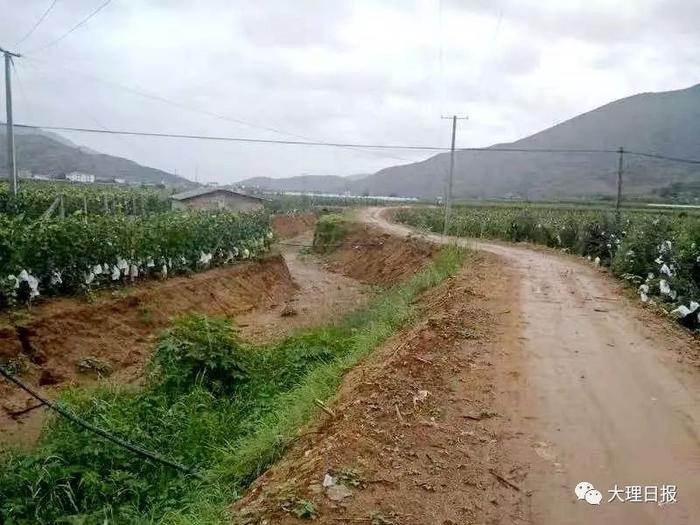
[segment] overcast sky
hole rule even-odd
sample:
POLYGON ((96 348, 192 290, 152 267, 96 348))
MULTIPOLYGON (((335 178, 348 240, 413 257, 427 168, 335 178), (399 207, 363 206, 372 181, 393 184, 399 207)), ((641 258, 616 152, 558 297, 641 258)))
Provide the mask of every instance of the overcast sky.
MULTIPOLYGON (((471 120, 460 123, 458 146, 482 146, 515 140, 613 100, 639 92, 680 89, 700 82, 700 2, 696 0, 392 0, 239 0, 114 0, 82 27, 47 48, 105 0, 60 0, 29 38, 17 45, 53 0, 0 0, 0 46, 27 54, 15 62, 15 119, 18 123, 289 139, 255 125, 323 141, 449 145, 449 124, 440 114, 468 114, 471 120), (136 91, 177 102, 180 106, 139 95, 136 91)), ((231 182, 254 176, 371 173, 383 167, 423 158, 422 154, 399 152, 369 153, 355 150, 104 136, 71 133, 65 135, 76 143, 152 166, 204 181, 231 182)))

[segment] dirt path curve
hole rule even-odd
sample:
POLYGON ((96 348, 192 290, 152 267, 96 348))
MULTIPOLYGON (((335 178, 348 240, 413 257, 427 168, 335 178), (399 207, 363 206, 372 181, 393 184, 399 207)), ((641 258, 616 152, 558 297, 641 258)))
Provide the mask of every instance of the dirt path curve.
MULTIPOLYGON (((522 392, 495 385, 514 425, 524 432, 508 444, 530 468, 524 489, 531 491, 530 520, 532 524, 700 524, 700 374, 695 363, 699 347, 688 335, 651 315, 622 295, 619 284, 598 269, 572 258, 523 247, 453 238, 449 240, 498 255, 507 264, 516 269, 520 277, 519 303, 512 306, 520 312, 521 330, 518 343, 523 362, 522 392), (677 502, 664 505, 643 502, 610 500, 615 484, 624 491, 626 486, 659 486, 657 499, 661 499, 661 485, 677 486, 677 502), (573 489, 581 480, 591 482, 604 498, 599 506, 576 500, 573 489)), ((385 220, 382 208, 363 211, 361 219, 397 235, 417 234, 414 230, 385 220)), ((428 235, 429 241, 446 242, 440 236, 428 235)))

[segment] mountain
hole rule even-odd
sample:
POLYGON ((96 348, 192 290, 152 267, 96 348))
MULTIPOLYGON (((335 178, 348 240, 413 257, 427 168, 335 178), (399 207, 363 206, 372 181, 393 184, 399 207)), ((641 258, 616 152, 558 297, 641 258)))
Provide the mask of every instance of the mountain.
MULTIPOLYGON (((54 175, 79 171, 106 178, 122 178, 129 182, 159 183, 163 182, 170 185, 191 185, 192 183, 184 178, 161 170, 140 165, 130 160, 96 152, 88 148, 78 146, 70 141, 56 134, 40 130, 29 130, 17 128, 15 135, 15 144, 17 164, 19 170, 28 169, 34 174, 54 175)), ((0 167, 0 175, 7 177, 7 152, 5 146, 5 133, 4 128, 0 132, 0 167)))
MULTIPOLYGON (((700 159, 700 84, 686 89, 664 92, 639 94, 618 100, 512 143, 492 146, 528 149, 538 148, 615 149, 621 147, 630 151, 639 151, 684 158, 700 159)), ((572 197, 588 195, 614 195, 617 187, 617 154, 563 154, 463 151, 455 153, 454 196, 484 198, 513 196, 523 198, 572 197)), ((353 184, 352 191, 356 193, 368 192, 374 195, 387 195, 391 194, 432 198, 443 195, 449 163, 449 153, 441 153, 423 161, 384 169, 353 184)), ((700 175, 700 165, 684 164, 629 155, 624 155, 624 195, 646 195, 674 185, 697 181, 700 175)))
POLYGON ((366 174, 353 174, 344 176, 344 178, 348 180, 355 181, 363 179, 369 176, 369 175, 365 173, 366 174))
MULTIPOLYGON (((15 127, 14 130, 15 138, 18 135, 40 135, 51 139, 64 145, 90 153, 100 153, 87 147, 77 145, 68 139, 56 133, 36 128, 31 128, 15 127)), ((2 123, 3 127, 6 123, 2 123)), ((4 133, 3 129, 0 133, 4 133)))
MULTIPOLYGON (((547 149, 595 149, 640 151, 676 157, 700 159, 700 84, 687 89, 656 93, 643 93, 615 101, 515 142, 495 145, 490 148, 547 149)), ((485 198, 512 197, 530 199, 593 196, 612 196, 616 194, 618 154, 612 153, 604 154, 464 151, 459 149, 456 154, 453 190, 456 197, 485 198)), ((241 183, 281 191, 298 191, 349 192, 355 194, 412 196, 432 199, 444 195, 446 177, 449 165, 449 153, 442 153, 419 162, 386 168, 372 175, 343 177, 331 176, 302 176, 283 179, 255 178, 241 183)), ((700 180, 700 165, 683 164, 624 154, 624 191, 626 196, 687 194, 697 187, 696 181, 700 180)))

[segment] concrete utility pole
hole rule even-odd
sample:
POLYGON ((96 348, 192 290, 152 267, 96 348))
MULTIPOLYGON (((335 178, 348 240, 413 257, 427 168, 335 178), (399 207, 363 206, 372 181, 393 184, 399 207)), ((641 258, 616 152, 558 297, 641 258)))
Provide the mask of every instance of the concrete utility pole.
POLYGON ((12 105, 11 78, 11 66, 13 57, 20 57, 20 55, 0 48, 0 52, 4 53, 5 71, 6 105, 6 131, 8 163, 8 178, 13 195, 17 195, 18 188, 17 183, 17 172, 15 154, 12 105))
POLYGON ((452 136, 451 140, 450 163, 445 198, 444 220, 443 235, 447 236, 451 209, 451 205, 453 182, 454 163, 455 155, 456 130, 457 120, 459 119, 464 120, 468 120, 468 117, 458 117, 454 115, 450 117, 441 116, 442 119, 452 119, 452 136))
POLYGON ((619 223, 621 210, 622 190, 623 161, 624 150, 622 146, 618 150, 619 157, 618 161, 617 184, 616 214, 616 217, 619 223))

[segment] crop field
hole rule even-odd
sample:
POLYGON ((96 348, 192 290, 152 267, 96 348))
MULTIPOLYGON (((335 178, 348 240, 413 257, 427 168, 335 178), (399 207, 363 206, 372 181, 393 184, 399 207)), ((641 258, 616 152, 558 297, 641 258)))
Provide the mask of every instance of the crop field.
POLYGON ((120 284, 147 276, 166 277, 170 274, 194 271, 253 257, 267 249, 271 235, 268 218, 265 214, 246 214, 194 212, 168 212, 141 216, 73 216, 64 218, 30 221, 14 218, 0 217, 0 271, 2 287, 0 296, 6 305, 18 300, 25 302, 37 294, 53 295, 74 293, 108 285, 120 284))
POLYGON ((0 308, 26 303, 38 296, 64 295, 90 291, 102 287, 114 287, 149 277, 165 278, 169 275, 187 273, 254 257, 268 249, 272 234, 266 213, 249 214, 170 211, 167 196, 156 190, 137 188, 104 187, 55 183, 25 183, 17 199, 9 194, 7 185, 0 187, 0 308), (62 199, 63 213, 44 214, 58 198, 62 199))
MULTIPOLYGON (((57 198, 62 198, 63 215, 81 213, 105 215, 134 215, 168 211, 170 207, 167 191, 163 189, 106 185, 73 184, 66 182, 20 181, 21 189, 17 197, 12 195, 7 183, 0 184, 0 214, 19 215, 28 218, 39 218, 48 210, 57 198)), ((55 214, 60 213, 60 203, 57 204, 55 214)))
MULTIPOLYGON (((613 210, 570 209, 532 206, 455 206, 449 225, 449 235, 478 238, 499 239, 514 242, 529 242, 563 250, 586 257, 598 264, 610 267, 615 274, 637 286, 642 300, 657 302, 669 307, 688 304, 700 299, 700 217, 681 212, 654 212, 623 209, 619 222, 613 210)), ((402 208, 394 214, 398 221, 429 231, 442 233, 444 224, 444 211, 437 208, 402 208)))

